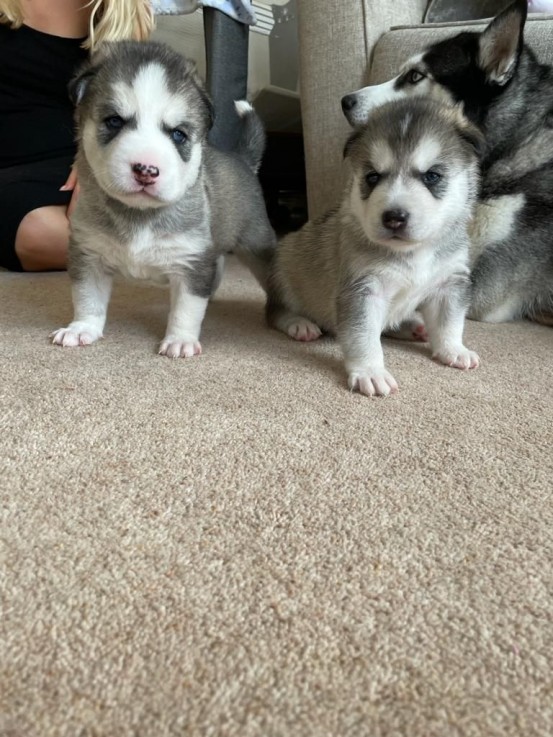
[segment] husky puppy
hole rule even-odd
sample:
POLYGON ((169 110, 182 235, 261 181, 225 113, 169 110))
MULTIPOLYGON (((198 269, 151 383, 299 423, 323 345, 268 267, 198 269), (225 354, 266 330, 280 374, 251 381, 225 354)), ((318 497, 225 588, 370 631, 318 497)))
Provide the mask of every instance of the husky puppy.
POLYGON ((64 346, 89 345, 102 336, 114 274, 170 286, 170 310, 167 329, 158 353, 173 357, 189 357, 201 352, 199 337, 206 306, 217 282, 224 252, 232 250, 249 265, 263 287, 266 283, 268 265, 277 242, 268 220, 261 190, 255 174, 263 152, 264 132, 249 103, 236 103, 244 125, 238 152, 230 155, 211 148, 205 140, 213 118, 212 105, 195 70, 195 65, 161 43, 128 42, 105 44, 78 73, 72 88, 77 107, 78 145, 77 165, 81 192, 71 224, 69 262, 74 308, 73 322, 51 334, 54 343, 64 346))
POLYGON ((482 186, 471 234, 472 293, 469 318, 494 322, 529 317, 552 322, 553 302, 553 67, 538 63, 535 54, 523 41, 528 0, 516 0, 480 32, 465 32, 434 44, 405 64, 397 77, 384 84, 367 87, 343 98, 342 107, 349 122, 354 126, 363 124, 374 107, 386 101, 422 95, 437 99, 463 103, 465 114, 484 129, 486 137, 482 160, 482 186))
POLYGON ((422 99, 390 103, 376 110, 366 125, 352 134, 344 149, 352 174, 339 207, 284 238, 278 246, 270 281, 267 315, 269 323, 297 340, 315 340, 325 330, 337 335, 344 354, 350 387, 366 395, 387 395, 397 390, 397 383, 385 367, 380 333, 398 325, 419 308, 425 320, 433 356, 444 364, 463 369, 478 367, 478 355, 464 347, 462 338, 469 286, 467 227, 477 191, 479 131, 466 120, 458 108, 422 99))

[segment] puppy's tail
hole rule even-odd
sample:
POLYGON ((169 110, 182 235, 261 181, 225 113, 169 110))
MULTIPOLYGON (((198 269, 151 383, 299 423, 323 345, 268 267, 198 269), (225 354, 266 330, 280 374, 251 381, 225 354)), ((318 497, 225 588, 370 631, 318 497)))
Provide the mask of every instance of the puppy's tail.
POLYGON ((252 106, 248 101, 245 100, 235 101, 235 108, 241 120, 241 128, 240 135, 236 149, 236 152, 256 174, 259 169, 265 148, 266 137, 262 122, 252 106))

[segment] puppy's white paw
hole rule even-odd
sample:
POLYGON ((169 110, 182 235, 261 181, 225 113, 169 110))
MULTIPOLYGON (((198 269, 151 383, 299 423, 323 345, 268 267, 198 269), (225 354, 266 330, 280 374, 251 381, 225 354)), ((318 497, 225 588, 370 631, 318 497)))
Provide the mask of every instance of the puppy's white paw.
POLYGON ((317 325, 306 318, 298 317, 288 325, 287 332, 289 336, 298 341, 307 342, 317 340, 323 333, 317 325))
POLYGON ((369 368, 363 370, 350 372, 348 379, 348 383, 351 390, 357 390, 361 393, 367 396, 386 396, 396 393, 398 390, 397 382, 389 372, 383 368, 369 368))
POLYGON ((162 342, 160 346, 159 353, 161 355, 165 355, 170 358, 178 358, 180 357, 187 358, 202 354, 201 344, 198 341, 182 339, 172 336, 167 336, 162 342))
POLYGON ((458 368, 462 370, 467 370, 479 367, 480 360, 478 354, 468 349, 461 345, 457 347, 439 350, 432 355, 433 359, 447 366, 458 368))
POLYGON ((69 347, 86 346, 95 342, 102 337, 102 332, 93 326, 82 323, 72 323, 66 328, 61 328, 51 333, 49 337, 52 339, 52 343, 64 347, 69 347))

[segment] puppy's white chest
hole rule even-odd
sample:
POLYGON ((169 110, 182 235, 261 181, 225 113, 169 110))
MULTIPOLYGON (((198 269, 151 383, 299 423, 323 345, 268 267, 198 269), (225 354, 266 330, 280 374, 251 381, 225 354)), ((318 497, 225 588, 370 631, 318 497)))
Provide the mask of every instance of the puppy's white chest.
POLYGON ((433 291, 451 274, 455 267, 455 263, 437 264, 434 259, 433 254, 418 254, 410 268, 398 273, 389 275, 389 280, 385 290, 388 294, 389 304, 387 319, 388 326, 398 325, 424 302, 433 291))
POLYGON ((143 229, 126 243, 111 241, 101 251, 102 258, 109 266, 128 278, 151 281, 162 283, 167 281, 167 274, 177 268, 188 265, 192 260, 205 250, 205 242, 201 237, 182 234, 163 234, 155 233, 148 229, 143 229))
POLYGON ((428 292, 428 289, 423 288, 422 285, 407 284, 402 284, 389 301, 388 313, 386 321, 388 327, 399 325, 409 314, 413 312, 424 299, 428 292))

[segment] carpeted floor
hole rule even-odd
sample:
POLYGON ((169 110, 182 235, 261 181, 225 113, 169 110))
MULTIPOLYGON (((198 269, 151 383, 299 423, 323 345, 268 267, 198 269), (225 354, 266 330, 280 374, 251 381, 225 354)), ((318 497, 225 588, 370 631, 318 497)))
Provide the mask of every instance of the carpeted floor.
POLYGON ((386 341, 387 363, 402 387, 398 397, 374 401, 348 392, 337 346, 330 340, 301 345, 263 327, 261 293, 244 270, 232 263, 204 324, 202 357, 175 361, 155 355, 165 324, 168 294, 154 288, 124 284, 116 288, 104 341, 85 349, 61 349, 48 344, 47 333, 69 321, 71 310, 67 275, 0 275, 0 440, 1 504, 0 735, 8 737, 550 737, 553 730, 553 394, 553 329, 525 323, 491 326, 468 323, 467 344, 481 354, 482 368, 467 374, 433 364, 422 346, 386 341))

